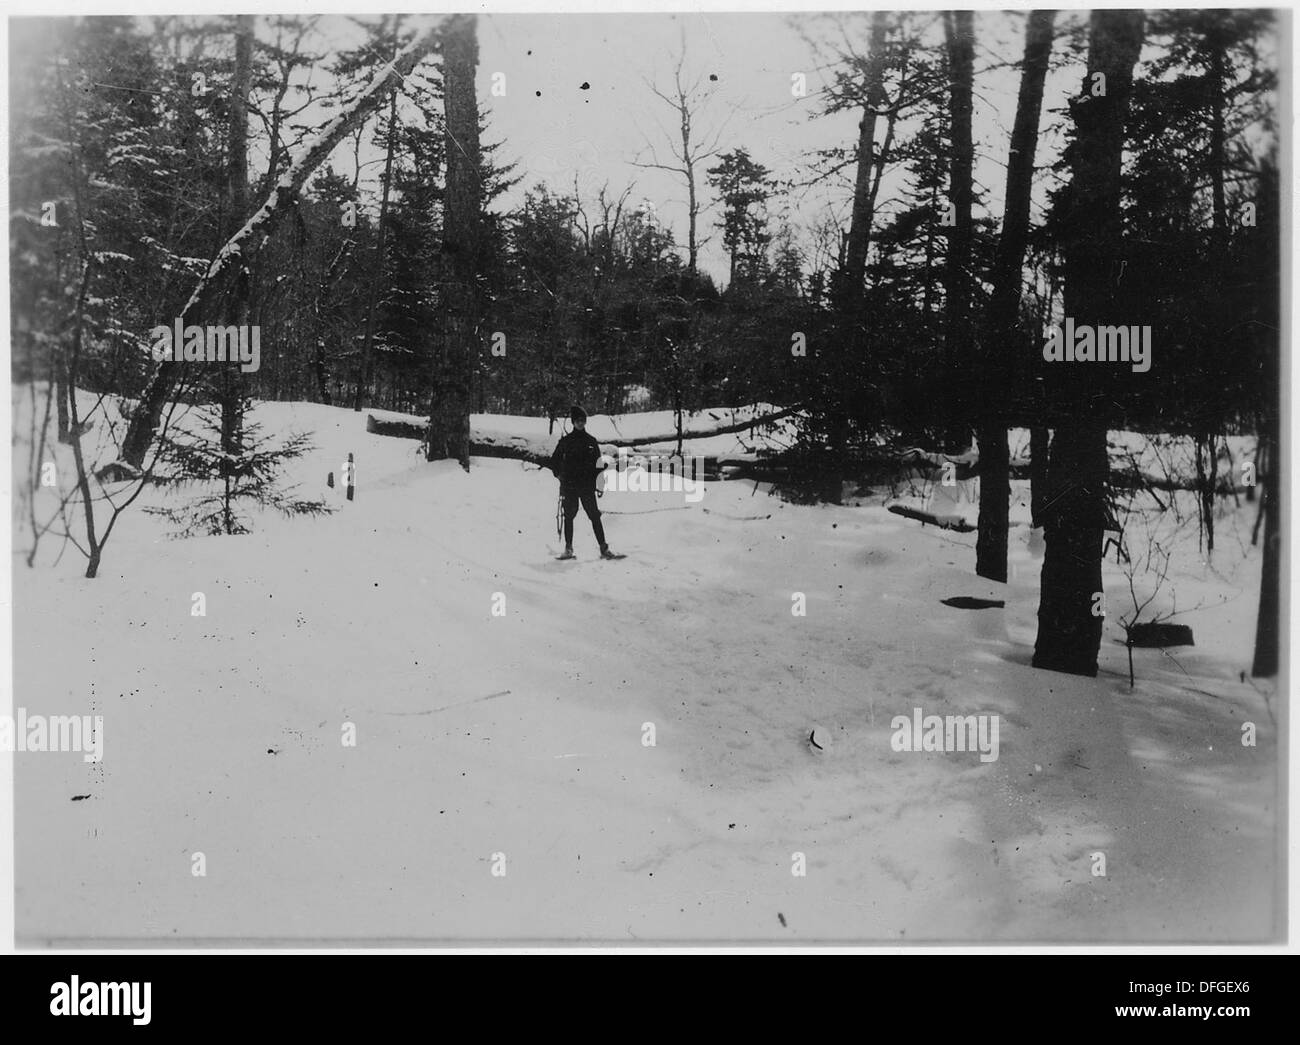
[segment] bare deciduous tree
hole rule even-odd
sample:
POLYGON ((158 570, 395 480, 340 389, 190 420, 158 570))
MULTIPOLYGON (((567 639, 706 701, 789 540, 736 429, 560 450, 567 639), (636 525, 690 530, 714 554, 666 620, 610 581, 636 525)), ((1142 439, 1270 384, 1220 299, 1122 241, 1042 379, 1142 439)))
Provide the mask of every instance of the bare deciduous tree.
POLYGON ((698 215, 701 209, 697 189, 697 168, 719 152, 726 121, 715 129, 701 132, 697 124, 708 103, 709 94, 705 85, 708 81, 702 73, 687 84, 684 79, 687 53, 684 34, 674 70, 672 87, 664 90, 648 80, 647 85, 653 94, 673 110, 678 122, 677 137, 667 134, 673 162, 660 162, 653 142, 647 145, 649 159, 633 161, 635 166, 666 171, 681 175, 687 188, 687 269, 693 275, 697 270, 699 243, 697 236, 698 215))

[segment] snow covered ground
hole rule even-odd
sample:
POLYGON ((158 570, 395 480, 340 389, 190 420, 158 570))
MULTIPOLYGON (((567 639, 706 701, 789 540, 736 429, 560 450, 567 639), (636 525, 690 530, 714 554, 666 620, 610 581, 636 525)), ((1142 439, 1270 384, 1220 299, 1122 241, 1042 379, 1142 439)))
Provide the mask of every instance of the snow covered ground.
MULTIPOLYGON (((338 511, 320 520, 257 519, 253 535, 169 541, 162 521, 133 508, 114 531, 99 579, 84 581, 80 556, 46 536, 36 568, 24 566, 28 530, 15 520, 15 704, 31 713, 104 715, 104 759, 93 765, 76 753, 15 755, 18 943, 597 941, 1237 941, 1270 939, 1276 930, 1279 774, 1273 685, 1248 679, 1261 561, 1248 539, 1255 505, 1225 509, 1213 562, 1197 554, 1195 523, 1179 539, 1171 579, 1196 647, 1137 651, 1137 687, 1130 692, 1119 625, 1128 583, 1110 558, 1101 675, 1094 681, 1031 670, 1042 540, 1025 525, 1011 530, 1013 577, 1004 587, 974 577, 974 534, 952 534, 887 513, 882 490, 858 507, 791 506, 746 482, 712 483, 697 504, 678 494, 611 492, 601 501, 610 542, 627 560, 600 562, 585 518, 577 518, 577 562, 554 562, 556 484, 550 474, 517 461, 475 459, 472 472, 421 461, 410 441, 364 434, 362 414, 311 404, 261 404, 268 429, 313 431, 317 450, 295 468, 302 494, 327 497, 338 511), (891 718, 923 713, 999 715, 998 761, 967 752, 894 751, 891 718), (356 453, 356 501, 323 480, 356 453), (960 595, 1006 599, 1006 609, 955 610, 939 600, 960 595), (814 724, 831 743, 820 753, 805 741, 814 724), (1257 746, 1241 745, 1242 723, 1256 724, 1257 746), (206 616, 190 615, 196 592, 206 596, 206 616)), ((25 389, 16 390, 15 476, 25 474, 25 389)))

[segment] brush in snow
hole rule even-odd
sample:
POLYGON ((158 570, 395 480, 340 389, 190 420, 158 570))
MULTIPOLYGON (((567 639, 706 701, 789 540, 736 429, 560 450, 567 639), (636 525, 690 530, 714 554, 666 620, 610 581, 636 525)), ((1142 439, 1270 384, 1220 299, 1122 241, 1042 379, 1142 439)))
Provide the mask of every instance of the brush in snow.
POLYGON ((809 746, 814 753, 824 754, 829 753, 831 743, 830 732, 818 725, 810 729, 807 739, 809 746))

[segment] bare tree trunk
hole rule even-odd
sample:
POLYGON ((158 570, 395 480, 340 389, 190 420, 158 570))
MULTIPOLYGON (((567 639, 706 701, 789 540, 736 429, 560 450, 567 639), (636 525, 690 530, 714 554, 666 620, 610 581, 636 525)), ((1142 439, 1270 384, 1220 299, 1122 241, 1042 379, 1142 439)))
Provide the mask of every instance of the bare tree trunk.
MULTIPOLYGON (((968 443, 967 411, 958 390, 965 390, 970 371, 972 258, 972 216, 971 212, 973 169, 972 113, 974 42, 973 11, 944 12, 943 18, 948 64, 950 103, 950 175, 949 204, 956 219, 950 228, 945 275, 945 331, 944 356, 946 379, 943 384, 944 442, 948 450, 962 450, 968 443)), ((981 483, 984 476, 981 456, 981 483)), ((1005 459, 999 467, 1006 469, 1005 459)))
POLYGON ((697 201, 695 171, 690 139, 691 123, 691 111, 683 98, 680 108, 680 129, 682 145, 683 166, 688 192, 688 271, 692 276, 696 275, 698 258, 697 226, 699 206, 697 201))
MULTIPOLYGON (((386 151, 378 229, 376 256, 368 290, 366 315, 363 341, 353 405, 354 412, 362 409, 363 397, 373 379, 373 344, 376 303, 383 277, 386 253, 387 221, 391 192, 392 169, 397 138, 397 91, 392 91, 390 99, 389 119, 386 140, 386 151)), ((394 15, 393 50, 397 49, 400 15, 394 15)))
POLYGON ((329 370, 326 360, 326 347, 322 332, 324 324, 322 317, 322 307, 329 294, 340 267, 348 257, 354 245, 354 240, 347 240, 340 247, 321 280, 313 306, 316 338, 313 365, 319 399, 326 405, 332 405, 332 397, 329 387, 329 370))
MULTIPOLYGON (((1271 678, 1279 673, 1279 639, 1290 630, 1283 628, 1280 612, 1281 543, 1285 536, 1280 521, 1286 472, 1286 455, 1281 433, 1282 388, 1280 384, 1280 350, 1279 333, 1282 328, 1279 278, 1273 275, 1263 312, 1267 325, 1262 382, 1267 398, 1261 411, 1259 440, 1261 444, 1259 478, 1262 485, 1260 510, 1264 521, 1264 543, 1259 603, 1252 675, 1271 678)), ((1275 171, 1268 168, 1269 177, 1265 178, 1258 217, 1261 229, 1268 230, 1265 237, 1264 271, 1277 273, 1281 270, 1280 237, 1280 205, 1275 171)))
POLYGON ((1046 496, 1049 450, 1049 428, 1034 426, 1030 430, 1031 527, 1042 527, 1046 496))
MULTIPOLYGON (((251 85, 253 25, 252 15, 237 15, 236 19, 235 42, 235 61, 231 89, 227 157, 227 199, 225 236, 233 235, 247 218, 249 206, 248 165, 248 97, 251 85)), ((220 370, 221 446, 225 455, 222 464, 225 492, 226 533, 233 531, 230 497, 232 491, 234 463, 243 446, 245 375, 238 367, 227 365, 220 370)), ((228 305, 234 325, 247 325, 250 315, 249 294, 250 269, 245 261, 238 269, 228 305)))
POLYGON ((71 392, 67 378, 67 372, 62 349, 56 346, 51 356, 51 386, 56 400, 57 418, 57 437, 59 442, 66 442, 69 434, 69 401, 71 392))
MULTIPOLYGON (((192 320, 203 303, 214 297, 237 263, 247 264, 291 212, 290 204, 310 176, 342 140, 350 134, 386 99, 388 93, 434 48, 440 26, 435 25, 409 45, 394 61, 380 70, 349 107, 336 114, 272 187, 262 207, 227 243, 194 290, 180 317, 183 324, 192 320)), ((167 360, 158 366, 132 416, 120 459, 139 469, 153 439, 164 406, 180 376, 181 365, 167 360)))
MULTIPOLYGON (((1012 349, 1019 340, 1018 318, 1024 258, 1028 237, 1033 170, 1045 77, 1051 50, 1055 11, 1033 11, 1029 16, 1019 98, 1010 145, 1003 226, 995 262, 994 284, 981 355, 983 374, 982 416, 978 435, 980 488, 979 523, 976 551, 976 574, 1001 582, 1006 582, 1010 490, 1006 403, 1012 392, 1014 368, 1019 354, 1012 349)), ((1031 435, 1031 460, 1037 461, 1031 435)))
MULTIPOLYGON (((69 438, 73 451, 79 492, 82 503, 86 530, 88 563, 85 575, 86 579, 95 579, 102 558, 102 543, 97 534, 93 500, 82 445, 82 428, 75 398, 69 402, 71 424, 69 438)), ((76 305, 71 348, 68 363, 69 384, 74 388, 77 379, 85 324, 85 303, 92 277, 93 263, 85 254, 84 218, 78 195, 77 218, 82 224, 82 245, 84 271, 76 305)))
MULTIPOLYGON (((1107 440, 1109 397, 1100 393, 1102 379, 1077 369, 1064 376, 1045 363, 1045 375, 1059 417, 1050 451, 1047 496, 1043 513, 1046 544, 1033 666, 1095 678, 1103 618, 1093 612, 1102 589, 1101 561, 1108 473, 1107 440)), ((1115 278, 1122 250, 1121 173, 1125 118, 1132 89, 1132 75, 1143 41, 1144 12, 1109 8, 1092 12, 1087 74, 1079 94, 1070 102, 1077 133, 1070 149, 1071 178, 1065 209, 1065 313, 1080 324, 1098 325, 1112 321, 1115 278), (1090 93, 1098 72, 1104 76, 1104 95, 1090 93)))
POLYGON ((434 382, 426 450, 427 460, 454 458, 469 471, 472 370, 480 319, 480 306, 477 282, 481 244, 481 216, 482 198, 478 113, 474 79, 478 55, 475 15, 458 15, 448 18, 443 38, 443 67, 447 168, 443 226, 444 294, 444 336, 434 382))
MULTIPOLYGON (((1040 389, 1035 382, 1022 382, 1020 387, 1024 394, 1026 408, 1032 420, 1030 439, 1031 526, 1042 528, 1047 486, 1047 466, 1049 458, 1050 430, 1044 423, 1047 411, 1040 389)), ((1045 265, 1048 281, 1047 295, 1045 301, 1040 297, 1038 333, 1044 340, 1051 322, 1058 281, 1055 269, 1049 258, 1045 265)), ((1027 366, 1036 367, 1036 355, 1026 357, 1027 366)))
POLYGON ((1212 190, 1213 222, 1217 260, 1221 264, 1225 259, 1228 231, 1225 185, 1225 142, 1226 138, 1225 121, 1225 59, 1223 42, 1217 29, 1209 29, 1206 44, 1210 51, 1211 123, 1210 146, 1210 170, 1212 190))
POLYGON ((871 16, 868 53, 864 74, 865 95, 856 153, 856 169, 849 232, 842 235, 841 249, 842 261, 832 283, 831 303, 839 316, 840 328, 832 346, 830 384, 832 389, 826 435, 825 466, 821 481, 823 499, 834 504, 840 503, 849 449, 851 407, 838 393, 847 387, 849 360, 868 358, 869 338, 865 316, 865 284, 867 256, 874 220, 875 198, 880 182, 875 136, 880 113, 886 103, 884 80, 889 13, 878 9, 871 16))
POLYGON ((860 124, 857 151, 857 166, 850 226, 846 247, 841 293, 842 301, 851 306, 862 298, 867 254, 873 220, 871 201, 872 174, 875 161, 874 140, 878 113, 885 103, 884 78, 885 47, 889 14, 881 9, 872 13, 869 49, 865 78, 866 99, 860 124))
POLYGON ((1215 482, 1217 477, 1216 436, 1211 433, 1197 433, 1193 436, 1195 451, 1196 483, 1197 489, 1200 527, 1204 538, 1204 549, 1207 554, 1212 554, 1214 547, 1214 528, 1215 482))
POLYGON ((1260 595, 1254 653, 1251 674, 1256 677, 1277 676, 1279 664, 1280 605, 1279 600, 1280 570, 1280 544, 1282 537, 1280 527, 1280 489, 1283 473, 1283 455, 1280 441, 1275 440, 1270 431, 1266 451, 1269 468, 1261 498, 1261 509, 1264 520, 1264 544, 1260 595))

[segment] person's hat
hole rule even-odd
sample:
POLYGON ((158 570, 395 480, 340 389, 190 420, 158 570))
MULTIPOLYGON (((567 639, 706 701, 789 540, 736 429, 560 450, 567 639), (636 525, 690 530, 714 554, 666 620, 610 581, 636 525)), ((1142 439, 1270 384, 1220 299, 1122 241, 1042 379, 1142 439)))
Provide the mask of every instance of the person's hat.
POLYGON ((575 423, 587 421, 587 415, 585 411, 582 407, 575 405, 572 409, 570 415, 571 421, 575 423))

